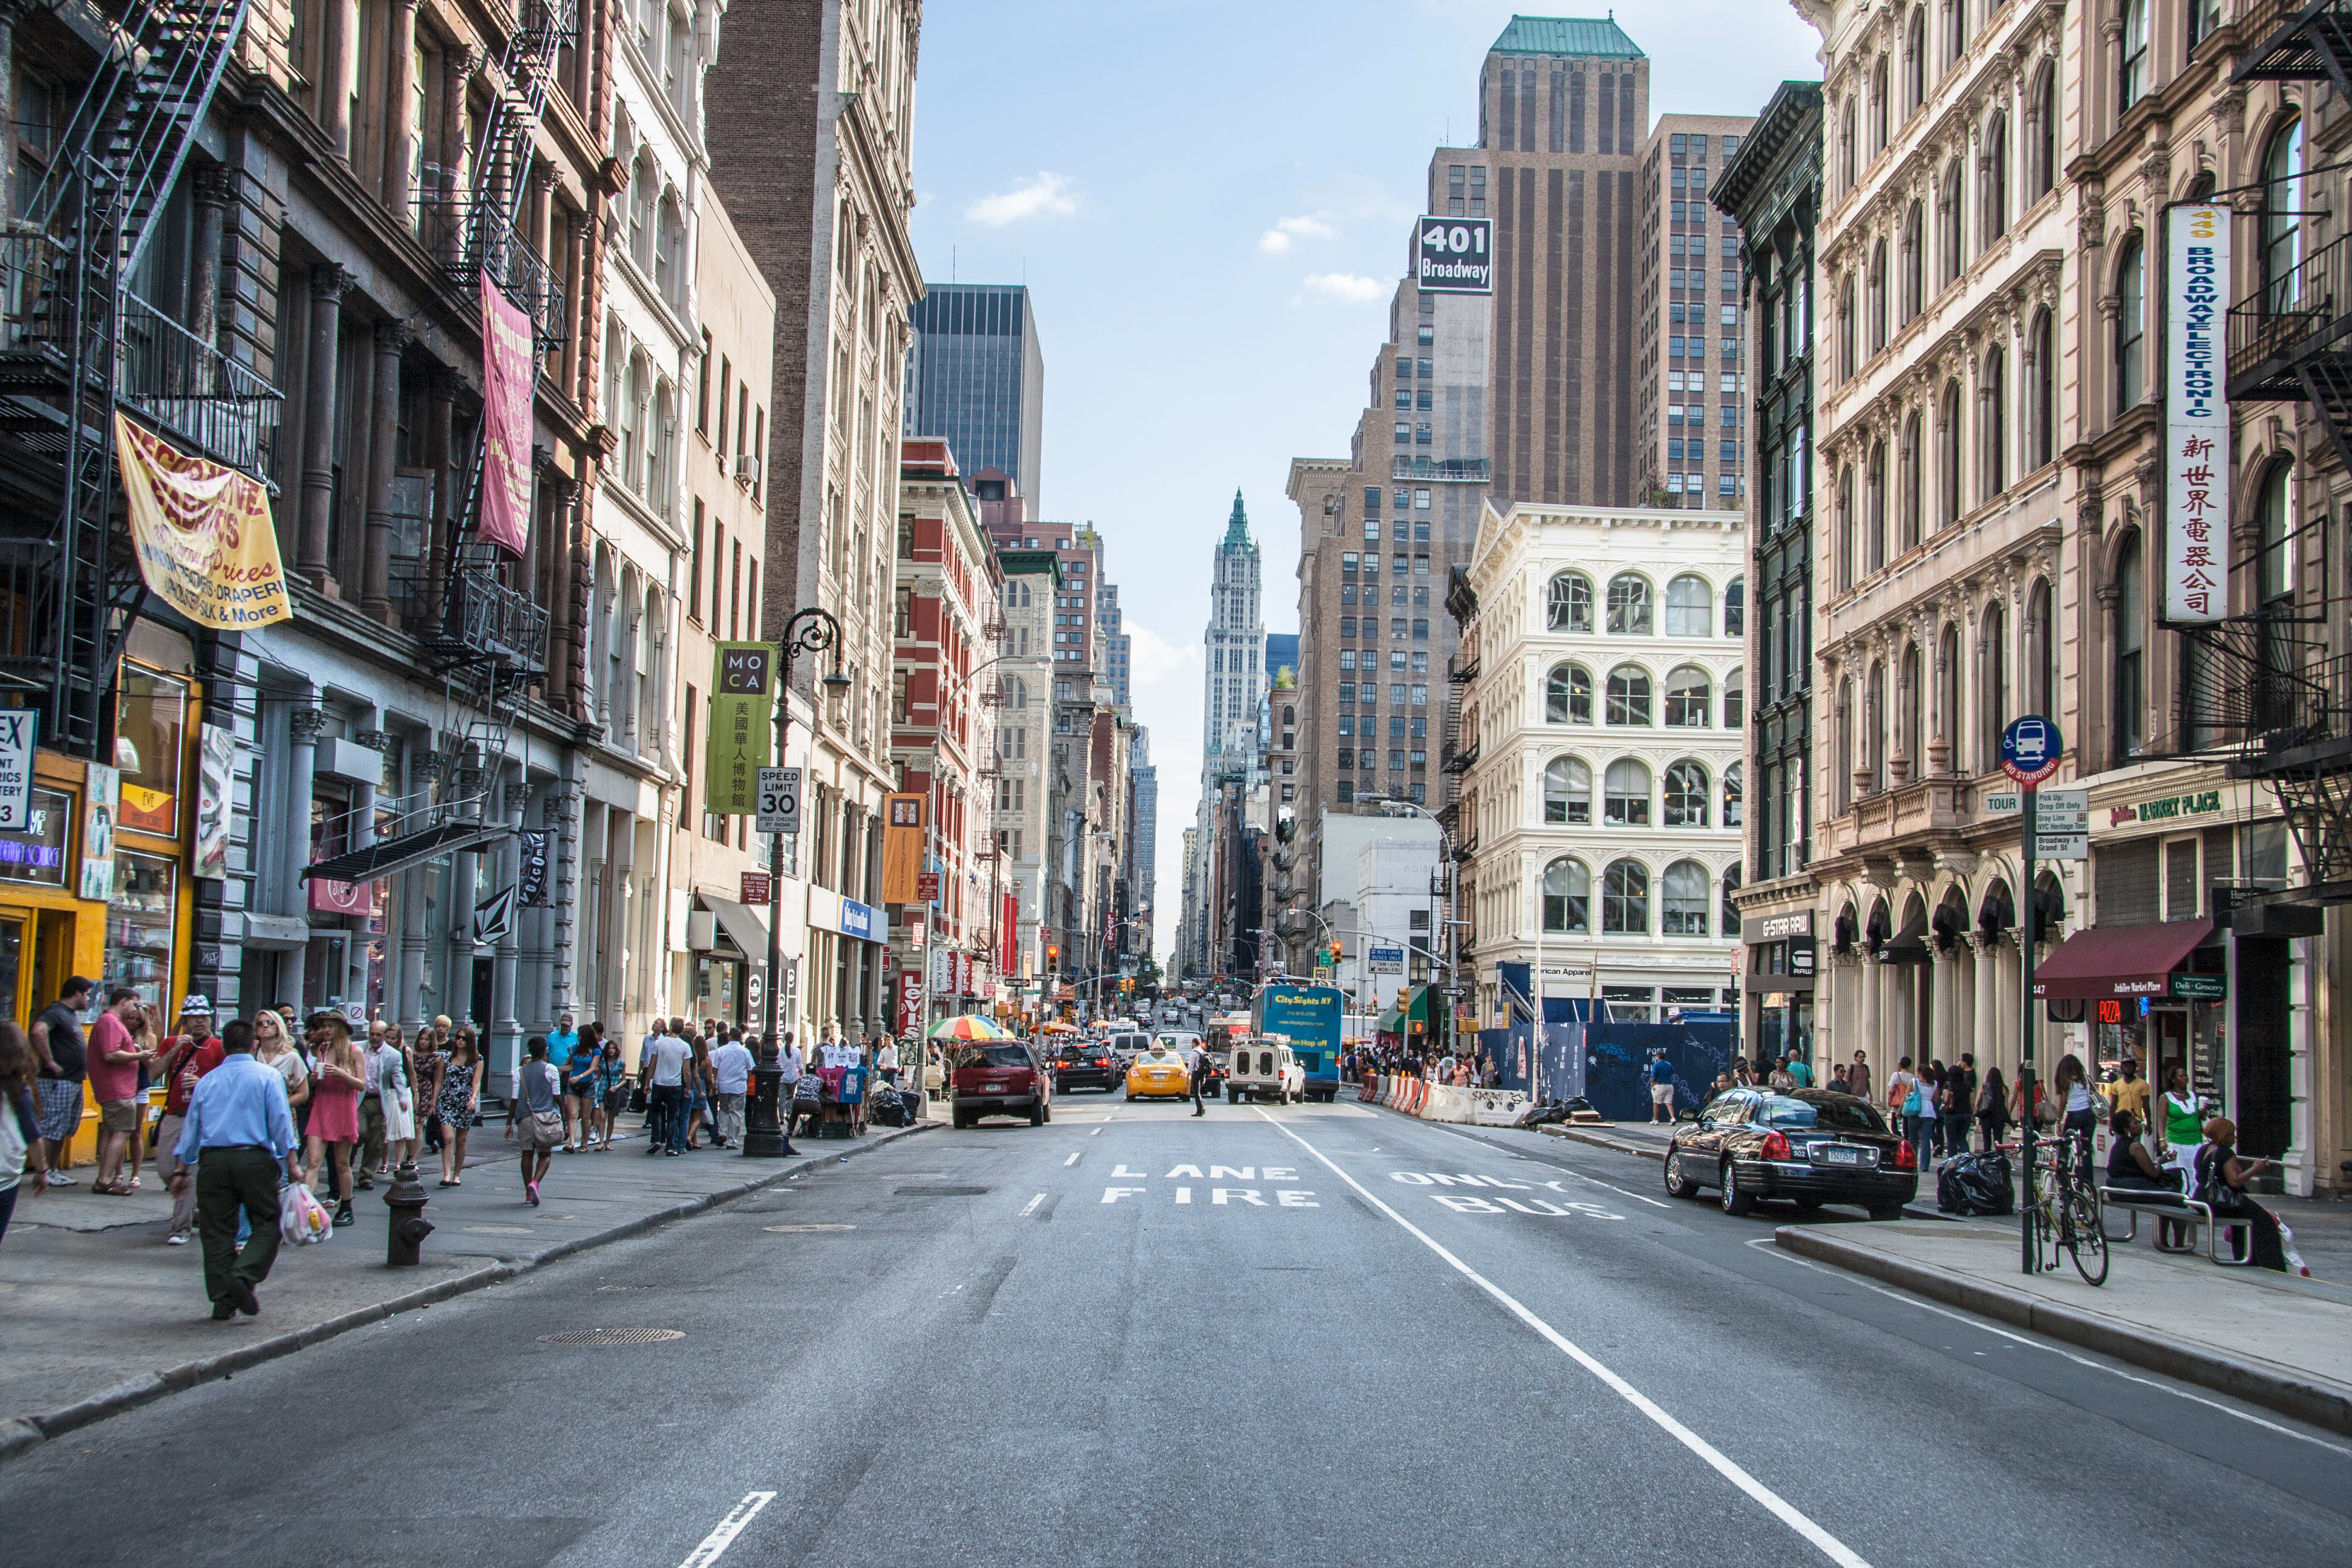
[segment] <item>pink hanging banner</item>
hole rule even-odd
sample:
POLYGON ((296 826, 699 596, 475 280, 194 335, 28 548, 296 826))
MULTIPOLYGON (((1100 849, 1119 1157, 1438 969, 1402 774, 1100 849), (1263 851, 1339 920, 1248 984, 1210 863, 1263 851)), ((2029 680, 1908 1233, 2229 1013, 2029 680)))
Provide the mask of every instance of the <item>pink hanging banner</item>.
POLYGON ((532 489, 530 468, 532 391, 535 378, 533 329, 528 315, 509 303, 484 272, 480 279, 484 365, 484 454, 478 535, 520 558, 527 549, 532 489))

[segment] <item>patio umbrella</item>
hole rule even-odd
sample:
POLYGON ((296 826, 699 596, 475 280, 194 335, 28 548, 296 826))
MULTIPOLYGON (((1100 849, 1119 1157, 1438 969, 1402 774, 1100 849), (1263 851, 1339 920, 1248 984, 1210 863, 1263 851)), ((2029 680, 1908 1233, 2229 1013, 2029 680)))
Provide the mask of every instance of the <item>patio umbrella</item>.
POLYGON ((928 1038, 974 1041, 1005 1040, 1013 1037, 992 1022, 979 1015, 966 1015, 946 1019, 934 1026, 928 1033, 928 1038))

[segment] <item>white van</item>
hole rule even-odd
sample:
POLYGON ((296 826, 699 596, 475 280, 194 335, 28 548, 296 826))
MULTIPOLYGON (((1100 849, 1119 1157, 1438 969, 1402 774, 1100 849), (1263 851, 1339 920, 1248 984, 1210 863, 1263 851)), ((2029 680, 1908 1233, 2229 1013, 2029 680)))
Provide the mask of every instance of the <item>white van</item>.
POLYGON ((1229 1103, 1267 1099, 1292 1104, 1304 1099, 1304 1070, 1284 1036, 1235 1037, 1231 1046, 1225 1092, 1229 1103))

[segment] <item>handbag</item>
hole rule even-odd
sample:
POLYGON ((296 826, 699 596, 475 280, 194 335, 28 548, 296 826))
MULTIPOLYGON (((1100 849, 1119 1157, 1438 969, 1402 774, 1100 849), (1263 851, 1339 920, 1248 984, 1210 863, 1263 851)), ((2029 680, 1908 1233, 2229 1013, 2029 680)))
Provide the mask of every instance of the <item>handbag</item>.
POLYGON ((1904 1114, 1909 1118, 1926 1115, 1925 1095, 1919 1080, 1914 1079, 1911 1089, 1904 1102, 1904 1114))
POLYGON ((534 1142, 541 1147, 550 1147, 563 1141, 565 1124, 560 1111, 551 1109, 533 1112, 530 1117, 534 1142))

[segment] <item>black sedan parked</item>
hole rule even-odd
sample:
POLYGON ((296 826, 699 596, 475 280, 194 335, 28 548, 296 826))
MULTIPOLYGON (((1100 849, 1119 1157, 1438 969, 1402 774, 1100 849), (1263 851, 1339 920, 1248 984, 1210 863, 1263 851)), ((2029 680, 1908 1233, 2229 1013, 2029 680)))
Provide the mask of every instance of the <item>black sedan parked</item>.
POLYGON ((1052 1066, 1055 1090, 1065 1092, 1086 1087, 1108 1092, 1123 1084, 1123 1068, 1116 1060, 1109 1044, 1102 1039, 1063 1045, 1055 1053, 1052 1066))
POLYGON ((1874 1219, 1894 1219, 1918 1193, 1918 1158, 1912 1144, 1889 1129, 1876 1109, 1859 1098, 1827 1090, 1801 1089, 1786 1094, 1756 1089, 1737 1089, 1717 1095, 1701 1110, 1682 1111, 1663 1163, 1664 1185, 1674 1197, 1693 1198, 1705 1185, 1718 1188, 1726 1213, 1746 1215, 1760 1199, 1788 1200, 1807 1210, 1830 1203, 1864 1205, 1874 1219))

